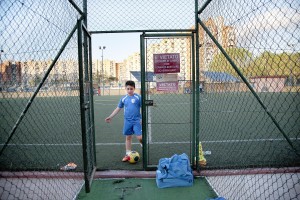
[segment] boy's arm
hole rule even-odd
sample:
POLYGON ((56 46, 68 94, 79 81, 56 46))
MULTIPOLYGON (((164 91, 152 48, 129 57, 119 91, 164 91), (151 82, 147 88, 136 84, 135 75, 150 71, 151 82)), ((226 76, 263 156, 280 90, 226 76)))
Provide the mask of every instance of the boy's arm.
POLYGON ((117 107, 111 114, 111 115, 106 118, 105 121, 105 122, 110 123, 113 117, 118 114, 121 109, 122 108, 117 107))

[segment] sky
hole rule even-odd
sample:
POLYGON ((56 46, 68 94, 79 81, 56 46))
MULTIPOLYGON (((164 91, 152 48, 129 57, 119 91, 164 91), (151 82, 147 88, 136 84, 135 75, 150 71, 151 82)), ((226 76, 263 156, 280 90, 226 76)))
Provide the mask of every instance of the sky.
MULTIPOLYGON (((0 1, 0 48, 5 51, 1 55, 2 59, 21 60, 29 60, 53 59, 71 30, 76 24, 78 14, 68 1, 53 0, 40 4, 40 1, 28 0, 18 1, 0 1)), ((204 13, 199 16, 205 20, 209 17, 223 16, 225 20, 225 25, 237 27, 238 43, 241 47, 245 47, 257 54, 267 50, 275 52, 290 51, 300 51, 300 26, 300 0, 249 0, 247 4, 243 1, 234 1, 229 5, 223 0, 215 0, 210 3, 204 13)), ((94 0, 88 0, 88 27, 89 31, 104 30, 120 30, 159 29, 172 29, 176 28, 183 29, 191 28, 194 22, 193 0, 178 0, 174 1, 158 0, 122 0, 118 1, 104 0, 100 1, 94 0)), ((122 61, 134 53, 140 51, 140 33, 105 33, 105 34, 92 34, 92 47, 93 59, 101 59, 101 52, 98 46, 107 46, 103 53, 104 59, 122 61)), ((75 34, 68 47, 69 52, 65 52, 63 56, 73 58, 77 52, 77 40, 75 34)), ((199 1, 199 8, 203 1, 199 1)))
POLYGON ((108 34, 93 34, 92 37, 92 53, 93 59, 97 59, 101 60, 102 49, 101 51, 98 46, 104 46, 106 47, 104 51, 103 52, 103 59, 106 60, 104 59, 114 60, 118 62, 121 62, 129 56, 136 52, 140 52, 140 33, 112 33, 108 34))
MULTIPOLYGON (((237 46, 249 49, 255 56, 259 56, 263 51, 270 51, 276 53, 300 51, 300 43, 299 39, 300 31, 300 1, 294 0, 253 0, 246 3, 241 1, 233 2, 229 5, 223 0, 216 0, 211 3, 200 17, 205 20, 211 17, 223 16, 225 25, 233 26, 236 30, 237 40, 237 46)), ((179 9, 176 7, 171 7, 165 4, 161 5, 159 2, 167 3, 166 1, 158 0, 152 0, 155 4, 149 4, 149 9, 144 11, 142 7, 138 9, 137 13, 130 13, 128 10, 132 9, 142 1, 133 0, 131 5, 126 4, 122 7, 119 5, 111 3, 107 0, 104 2, 105 10, 94 13, 92 8, 90 14, 90 29, 99 30, 107 30, 114 29, 118 30, 129 29, 138 29, 141 25, 144 19, 147 23, 149 29, 156 27, 171 27, 188 28, 193 25, 193 7, 183 7, 179 9), (113 13, 114 10, 122 9, 122 13, 113 13), (149 10, 156 15, 149 18, 149 10), (162 7, 166 9, 165 13, 161 12, 162 7), (182 20, 183 16, 189 19, 182 20), (156 5, 162 6, 157 8, 156 5), (160 10, 157 13, 156 9, 160 10), (171 18, 170 13, 173 15, 171 18), (174 14, 177 14, 177 18, 174 14)), ((103 44, 108 47, 104 52, 104 59, 111 59, 121 61, 133 53, 140 51, 139 42, 139 37, 140 33, 130 33, 126 34, 113 33, 109 34, 99 34, 93 35, 93 57, 100 59, 101 55, 98 47, 103 44)), ((201 8, 201 0, 199 4, 201 8)))
MULTIPOLYGON (((88 0, 88 28, 90 31, 131 30, 158 29, 187 29, 194 25, 194 0, 118 0, 120 1, 103 0, 99 1, 95 0, 88 0)), ((137 33, 121 33, 99 34, 93 34, 93 57, 99 59, 101 58, 101 54, 98 47, 104 45, 108 47, 104 52, 104 59, 111 59, 119 61, 122 61, 132 54, 140 51, 140 36, 141 32, 137 33)))

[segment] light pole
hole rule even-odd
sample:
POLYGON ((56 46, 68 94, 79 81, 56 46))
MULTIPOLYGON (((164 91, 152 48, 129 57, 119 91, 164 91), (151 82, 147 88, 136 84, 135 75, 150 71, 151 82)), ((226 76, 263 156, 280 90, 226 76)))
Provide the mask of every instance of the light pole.
MULTIPOLYGON (((294 85, 293 72, 292 65, 290 65, 289 68, 290 72, 289 77, 289 82, 290 86, 293 86, 294 85)), ((295 52, 295 45, 297 44, 291 44, 290 43, 286 44, 292 49, 291 57, 295 52)))
POLYGON ((103 84, 102 92, 102 96, 104 96, 104 77, 103 62, 103 52, 106 47, 104 46, 99 46, 99 48, 102 52, 102 57, 101 55, 102 59, 102 63, 101 61, 102 69, 102 86, 103 84))
POLYGON ((1 56, 4 51, 1 47, 0 52, 0 91, 2 91, 2 60, 1 56))
POLYGON ((0 49, 0 60, 2 65, 2 61, 1 54, 5 51, 3 49, 0 49))
POLYGON ((2 67, 2 61, 1 54, 4 52, 3 49, 0 49, 0 63, 1 65, 0 66, 2 67))
MULTIPOLYGON (((96 60, 97 74, 96 73, 97 80, 97 84, 101 84, 100 83, 99 72, 98 63, 98 59, 96 60)), ((98 85, 98 86, 99 86, 100 85, 98 85)))

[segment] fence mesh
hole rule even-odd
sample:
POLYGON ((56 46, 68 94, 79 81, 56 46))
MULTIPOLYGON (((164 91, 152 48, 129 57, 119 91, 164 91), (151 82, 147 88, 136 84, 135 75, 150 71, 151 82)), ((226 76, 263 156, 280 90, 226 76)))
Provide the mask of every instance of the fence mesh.
MULTIPOLYGON (((219 195, 229 199, 299 199, 299 183, 295 180, 299 179, 299 173, 278 174, 300 165, 299 153, 300 149, 299 132, 300 128, 299 95, 300 49, 298 37, 300 32, 299 23, 299 2, 293 1, 240 1, 230 2, 218 0, 211 2, 198 17, 204 25, 199 27, 200 83, 201 88, 199 113, 200 117, 199 133, 206 161, 205 169, 221 169, 221 174, 232 173, 232 169, 238 169, 239 173, 246 174, 253 172, 262 175, 207 177, 219 195), (220 50, 224 49, 228 57, 234 62, 238 69, 245 78, 245 82, 220 50), (211 37, 214 37, 221 47, 219 49, 211 37), (252 87, 252 91, 247 87, 246 82, 252 87), (225 186, 223 180, 230 181, 225 186), (265 175, 269 172, 273 175, 265 175), (257 93, 257 98, 253 93, 257 93)), ((220 171, 212 171, 212 175, 217 175, 220 171)))
POLYGON ((59 57, 36 96, 35 92, 74 27, 78 16, 77 12, 68 1, 48 1, 42 3, 38 1, 0 1, 0 46, 1 50, 0 93, 0 147, 1 151, 0 160, 1 179, 0 184, 0 199, 69 199, 74 198, 77 192, 82 187, 83 177, 75 173, 71 174, 65 171, 65 167, 69 162, 77 165, 76 172, 83 172, 83 166, 80 117, 78 73, 78 55, 77 36, 75 32, 59 57))
MULTIPOLYGON (((300 159, 298 154, 300 150, 299 138, 300 122, 299 102, 300 66, 299 39, 300 5, 298 1, 270 0, 234 1, 214 0, 208 1, 208 6, 198 15, 203 25, 199 25, 199 67, 200 71, 199 84, 199 106, 196 110, 200 116, 199 135, 206 161, 200 170, 208 174, 207 179, 218 194, 228 199, 300 199, 299 172, 300 159), (222 53, 220 49, 224 49, 228 56, 236 65, 241 74, 238 74, 222 53), (205 25, 221 47, 217 47, 204 27, 205 25), (245 79, 251 87, 252 91, 247 86, 245 79)), ((0 118, 1 164, 0 199, 7 199, 50 199, 73 198, 83 182, 82 174, 78 175, 83 169, 78 82, 78 53, 77 36, 76 31, 62 52, 39 92, 35 93, 36 89, 76 23, 80 15, 68 1, 17 1, 0 1, 0 59, 1 63, 0 80, 0 118), (59 172, 60 168, 71 162, 78 164, 75 173, 59 172), (33 102, 28 101, 36 94, 33 102)), ((159 0, 109 1, 87 1, 87 18, 89 31, 101 32, 144 31, 165 31, 195 29, 195 3, 199 4, 199 9, 206 2, 193 0, 185 1, 178 0, 170 1, 159 0)), ((185 79, 183 84, 181 100, 196 90, 188 86, 185 79)), ((186 109, 184 104, 179 104, 178 114, 186 115, 191 108, 186 109)), ((159 138, 157 142, 166 145, 169 141, 159 138)), ((169 94, 153 93, 159 99, 169 94)), ((179 135, 173 135, 180 142, 185 142, 179 135)), ((74 1, 82 9, 83 1, 74 1)), ((179 103, 171 96, 171 103, 179 103)), ((174 114, 169 114, 170 119, 174 119, 174 114)), ((162 120, 153 116, 151 120, 162 120)))
POLYGON ((90 31, 113 31, 111 32, 129 30, 133 31, 142 30, 157 30, 180 29, 192 29, 192 27, 195 23, 194 16, 195 16, 194 12, 195 8, 194 0, 176 1, 172 1, 150 0, 152 1, 137 0, 127 1, 129 0, 114 1, 104 0, 102 1, 88 1, 88 26, 90 31))

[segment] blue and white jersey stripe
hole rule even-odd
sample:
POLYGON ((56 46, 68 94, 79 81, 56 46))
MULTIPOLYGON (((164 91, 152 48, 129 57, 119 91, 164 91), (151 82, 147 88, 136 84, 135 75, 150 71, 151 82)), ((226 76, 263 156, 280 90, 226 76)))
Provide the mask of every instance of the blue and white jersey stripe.
POLYGON ((140 110, 141 106, 141 96, 137 94, 135 92, 133 96, 131 96, 127 95, 121 98, 118 105, 119 108, 124 108, 124 118, 127 120, 140 120, 141 118, 140 110))

